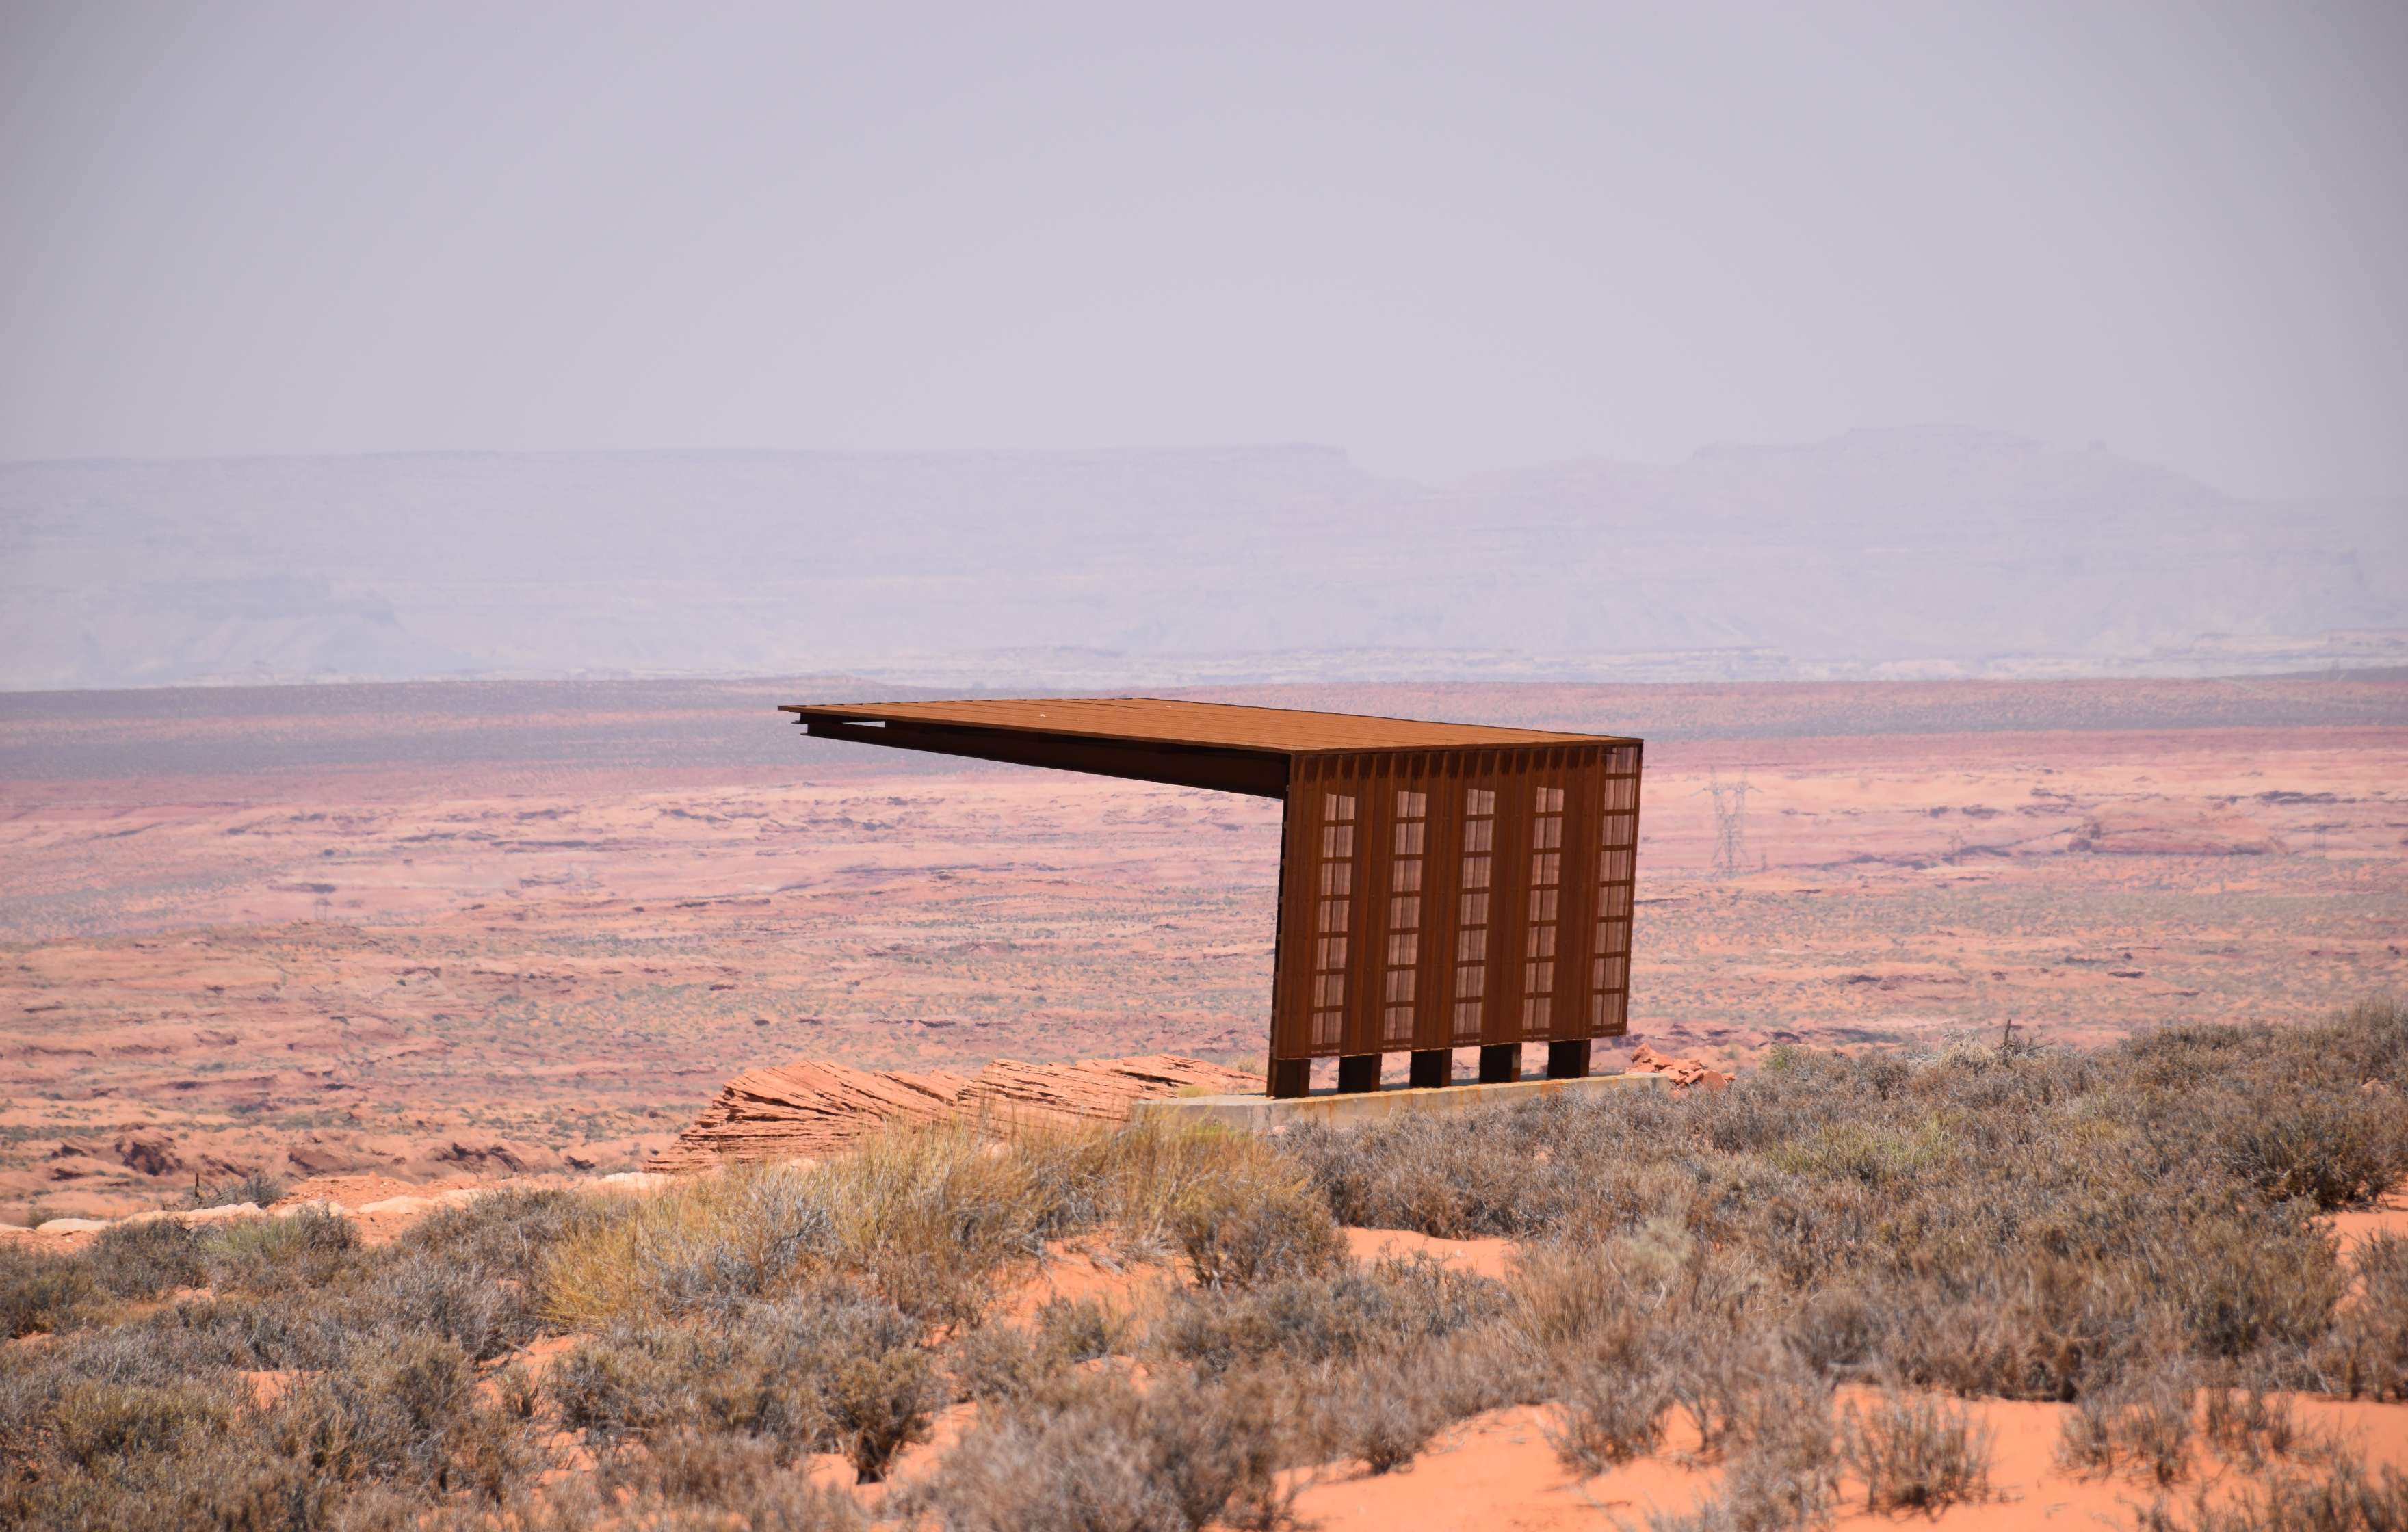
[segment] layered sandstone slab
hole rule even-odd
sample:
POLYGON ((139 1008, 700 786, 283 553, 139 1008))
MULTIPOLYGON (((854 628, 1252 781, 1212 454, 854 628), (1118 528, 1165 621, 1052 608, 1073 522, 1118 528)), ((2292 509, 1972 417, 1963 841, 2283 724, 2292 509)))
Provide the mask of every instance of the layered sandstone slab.
POLYGON ((1033 1064, 1000 1059, 985 1067, 961 1095, 961 1110, 1000 1117, 1078 1122, 1126 1122, 1136 1101, 1192 1095, 1221 1095, 1260 1090, 1261 1076, 1179 1055, 1157 1054, 1061 1064, 1033 1064))
POLYGON ((1168 1054, 1058 1064, 996 1060, 974 1078, 940 1072, 879 1072, 813 1060, 752 1069, 730 1081, 690 1126, 651 1162, 654 1171, 693 1171, 724 1163, 790 1157, 824 1158, 888 1123, 927 1122, 956 1114, 993 1122, 1125 1122, 1138 1100, 1259 1088, 1256 1076, 1190 1058, 1168 1054))
POLYGON ((928 1122, 948 1114, 971 1081, 965 1076, 939 1071, 916 1073, 869 1071, 826 1062, 799 1061, 751 1069, 734 1078, 674 1142, 652 1158, 653 1170, 697 1170, 724 1162, 799 1156, 821 1157, 838 1152, 885 1122, 928 1122))

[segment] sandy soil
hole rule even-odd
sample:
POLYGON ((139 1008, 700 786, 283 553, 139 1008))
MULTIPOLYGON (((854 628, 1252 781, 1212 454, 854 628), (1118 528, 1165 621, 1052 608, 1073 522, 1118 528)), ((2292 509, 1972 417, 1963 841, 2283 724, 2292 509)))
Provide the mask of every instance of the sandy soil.
MULTIPOLYGON (((1676 1416, 1663 1451, 1593 1477, 1582 1478, 1563 1468, 1548 1439, 1552 1412, 1544 1406, 1491 1411, 1444 1431, 1412 1466, 1385 1476, 1369 1476, 1357 1465, 1332 1465, 1304 1477, 1297 1509, 1326 1532, 1472 1532, 1472 1528, 1537 1532, 1644 1524, 1649 1511, 1684 1512, 1717 1491, 1720 1469, 1685 1461, 1698 1439, 1676 1416)), ((1985 1399, 1969 1407, 1992 1441, 1991 1498, 1951 1507, 1937 1517, 1867 1512, 1861 1484, 1842 1479, 1838 1528, 1931 1525, 1969 1532, 2042 1525, 2077 1527, 2127 1525, 2157 1497, 2154 1482, 2128 1474, 2088 1478, 2069 1473, 2055 1461, 2058 1434, 2070 1406, 1985 1399)), ((2371 1464, 2408 1468, 2408 1406, 2360 1404, 2301 1396, 2291 1400, 2302 1425, 2354 1443, 2371 1464)), ((2191 1478, 2174 1488, 2172 1498, 2183 1503, 2203 1482, 2213 1495, 2227 1494, 2245 1470, 2201 1454, 2191 1478)), ((1842 1410, 1869 1397, 1851 1390, 1842 1395, 1842 1410)))
MULTIPOLYGON (((252 1168, 427 1181, 634 1168, 744 1067, 808 1056, 889 1069, 1173 1052, 1254 1067, 1269 967, 1277 804, 1007 767, 958 769, 794 738, 754 709, 593 709, 522 688, 466 705, 441 687, 227 694, 74 706, 1 711, 0 952, 0 1218, 125 1211, 252 1168)), ((2408 980, 2408 680, 1987 687, 1468 688, 1278 692, 1265 700, 1592 727, 1672 728, 1649 747, 1630 1044, 1740 1061, 1778 1044, 1931 1039, 2000 1030, 2076 1040, 2184 1019, 2302 1018, 2408 980), (1747 873, 1713 878, 1710 780, 1747 776, 1747 873)))

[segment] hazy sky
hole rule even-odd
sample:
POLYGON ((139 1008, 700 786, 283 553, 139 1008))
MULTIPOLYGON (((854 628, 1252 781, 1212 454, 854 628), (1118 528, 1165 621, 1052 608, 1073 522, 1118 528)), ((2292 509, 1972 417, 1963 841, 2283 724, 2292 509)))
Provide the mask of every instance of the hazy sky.
POLYGON ((2408 4, 1589 5, 679 6, 0 3, 0 458, 480 448, 1112 446, 1313 440, 1418 478, 1584 454, 1670 460, 1716 439, 1803 439, 1856 425, 1952 420, 2114 447, 2246 492, 2399 493, 2408 482, 2408 4))

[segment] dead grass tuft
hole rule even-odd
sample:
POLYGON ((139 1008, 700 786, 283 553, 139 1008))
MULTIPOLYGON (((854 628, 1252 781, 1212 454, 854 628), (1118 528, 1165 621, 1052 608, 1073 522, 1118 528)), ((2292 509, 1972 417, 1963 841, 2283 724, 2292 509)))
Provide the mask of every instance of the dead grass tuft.
POLYGON ((1841 1458, 1865 1486, 1867 1511, 1880 1513, 1913 1509, 1935 1514, 1951 1505, 1988 1498, 1990 1445, 1987 1430, 1976 1425, 1963 1409, 1928 1395, 1910 1395, 1885 1390, 1877 1401, 1847 1410, 1841 1435, 1841 1458))

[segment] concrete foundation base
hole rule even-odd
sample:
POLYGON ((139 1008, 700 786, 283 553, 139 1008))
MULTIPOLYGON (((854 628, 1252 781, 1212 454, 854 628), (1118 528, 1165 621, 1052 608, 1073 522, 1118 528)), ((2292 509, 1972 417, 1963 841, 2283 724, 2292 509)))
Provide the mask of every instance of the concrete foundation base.
POLYGON ((1348 1093, 1326 1092, 1280 1099, 1257 1095, 1205 1095, 1139 1101, 1132 1107, 1133 1122, 1208 1123, 1240 1130, 1267 1132, 1303 1123, 1343 1127, 1412 1113, 1452 1113, 1555 1094, 1599 1097, 1625 1091, 1667 1089, 1669 1077, 1663 1074, 1616 1075, 1559 1079, 1535 1079, 1486 1084, 1465 1083, 1438 1088, 1416 1088, 1407 1085, 1348 1093))

